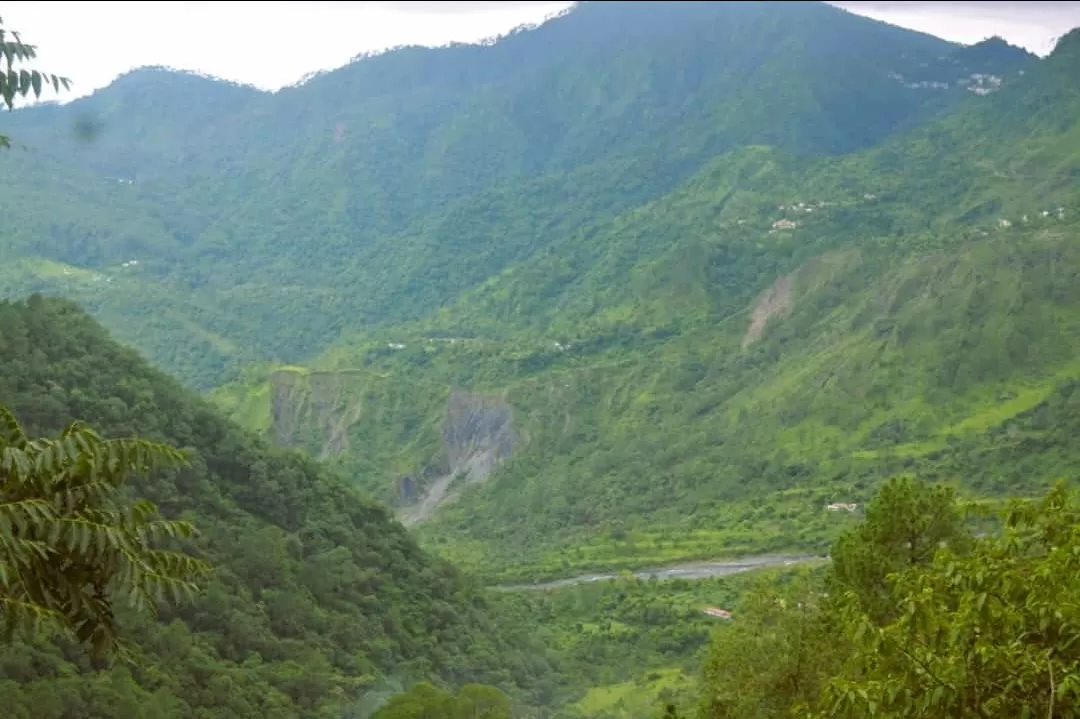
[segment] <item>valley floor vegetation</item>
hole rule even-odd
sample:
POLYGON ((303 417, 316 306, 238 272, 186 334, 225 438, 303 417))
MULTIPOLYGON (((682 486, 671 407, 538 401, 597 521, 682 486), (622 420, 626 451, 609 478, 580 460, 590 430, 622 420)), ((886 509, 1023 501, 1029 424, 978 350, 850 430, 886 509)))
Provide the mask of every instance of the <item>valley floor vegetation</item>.
POLYGON ((988 532, 971 532, 973 527, 988 529, 987 518, 963 503, 946 487, 896 478, 883 486, 867 510, 865 520, 836 540, 830 566, 763 583, 742 599, 734 621, 715 632, 705 667, 699 708, 682 710, 701 719, 802 717, 860 719, 879 717, 912 719, 1045 717, 1064 719, 1080 716, 1080 505, 1061 483, 1039 500, 1015 500, 1004 513, 1000 525, 988 532))

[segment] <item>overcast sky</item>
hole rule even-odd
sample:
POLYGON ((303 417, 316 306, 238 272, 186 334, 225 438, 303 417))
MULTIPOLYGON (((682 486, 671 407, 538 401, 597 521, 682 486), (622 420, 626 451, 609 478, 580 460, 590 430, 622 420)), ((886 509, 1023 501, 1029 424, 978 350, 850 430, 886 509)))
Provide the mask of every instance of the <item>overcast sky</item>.
MULTIPOLYGON (((440 45, 450 41, 478 41, 527 22, 538 22, 571 4, 564 2, 249 2, 128 1, 124 2, 4 1, 0 8, 6 28, 20 32, 24 40, 39 46, 39 68, 71 77, 75 85, 66 99, 91 92, 134 66, 159 65, 194 70, 268 89, 289 85, 313 71, 341 66, 358 53, 404 44, 440 45)), ((1052 48, 1054 39, 1080 23, 1080 2, 836 2, 849 10, 960 42, 971 43, 996 34, 1043 55, 1052 48)))

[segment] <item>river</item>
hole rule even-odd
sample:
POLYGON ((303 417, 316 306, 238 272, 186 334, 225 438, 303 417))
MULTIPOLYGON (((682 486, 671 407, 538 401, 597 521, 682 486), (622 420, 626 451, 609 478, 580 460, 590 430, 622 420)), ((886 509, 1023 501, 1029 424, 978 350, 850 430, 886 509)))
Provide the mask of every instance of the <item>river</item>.
MULTIPOLYGON (((759 569, 792 565, 815 560, 824 560, 828 558, 817 555, 758 555, 734 559, 723 559, 683 563, 661 567, 634 571, 633 575, 641 579, 669 580, 673 579, 696 580, 724 576, 759 569)), ((620 576, 620 572, 584 574, 580 576, 544 582, 529 584, 501 585, 492 588, 502 591, 546 590, 599 581, 610 581, 620 576)))

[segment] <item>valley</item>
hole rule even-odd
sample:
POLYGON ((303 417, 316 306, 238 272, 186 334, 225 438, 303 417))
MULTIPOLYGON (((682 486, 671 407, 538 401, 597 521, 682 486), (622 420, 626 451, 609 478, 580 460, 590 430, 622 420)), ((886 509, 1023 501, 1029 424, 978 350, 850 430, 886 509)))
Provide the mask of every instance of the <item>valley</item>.
MULTIPOLYGON (((932 557, 900 548, 903 532, 937 538, 975 594, 987 574, 1009 583, 1037 556, 1072 577, 1056 550, 1017 557, 993 514, 1036 523, 1067 546, 1072 505, 1053 488, 1075 484, 1080 450, 1080 28, 1064 34, 1046 58, 993 38, 968 47, 861 17, 824 3, 582 2, 551 19, 478 44, 393 48, 274 92, 165 68, 136 68, 89 96, 61 105, 39 104, 0 115, 0 237, 0 398, 36 437, 83 418, 108 435, 140 435, 177 445, 196 458, 188 469, 157 473, 134 487, 170 517, 195 517, 204 534, 189 543, 219 568, 193 604, 129 621, 140 665, 96 674, 76 649, 50 637, 0 648, 0 695, 23 716, 77 716, 415 719, 409 707, 489 706, 491 719, 658 719, 673 704, 681 717, 787 716, 800 702, 821 717, 868 716, 858 693, 829 695, 883 671, 880 686, 904 676, 903 661, 865 642, 909 629, 893 610, 916 594, 954 598, 932 557)), ((1003 641, 1029 617, 1002 610, 990 634, 1003 641)), ((1038 600, 1069 605, 1075 587, 1046 584, 1038 600)), ((944 703, 922 715, 875 698, 894 718, 950 715, 944 703)), ((962 648, 945 644, 934 650, 966 667, 962 648)), ((1011 694, 1002 706, 1046 706, 1011 694)))

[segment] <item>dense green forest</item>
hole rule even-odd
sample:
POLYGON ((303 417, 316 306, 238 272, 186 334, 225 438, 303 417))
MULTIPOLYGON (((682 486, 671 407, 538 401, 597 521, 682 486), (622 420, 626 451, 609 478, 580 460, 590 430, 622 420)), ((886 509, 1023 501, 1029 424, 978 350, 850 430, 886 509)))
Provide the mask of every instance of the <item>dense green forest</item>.
POLYGON ((1075 642, 1080 594, 1075 568, 1080 557, 1077 499, 1060 485, 1038 500, 1014 501, 989 535, 972 535, 970 523, 981 513, 969 513, 948 488, 903 480, 887 482, 868 508, 863 522, 837 539, 829 567, 763 584, 743 597, 735 621, 715 633, 706 663, 700 705, 684 714, 704 719, 807 716, 812 717, 1077 717, 1080 704, 1080 661, 1075 642))
POLYGON ((1000 464, 983 464, 973 486, 1000 494, 1040 492, 1059 475, 1062 447, 1005 456, 995 440, 1002 423, 1041 404, 1077 375, 1076 174, 1080 164, 1075 32, 1051 55, 993 94, 972 96, 944 116, 867 150, 832 158, 802 158, 776 148, 750 147, 722 154, 669 194, 560 241, 484 283, 429 319, 385 329, 356 331, 307 365, 252 368, 248 377, 216 390, 214 398, 240 423, 335 463, 409 519, 426 488, 450 479, 447 502, 417 526, 423 538, 459 562, 503 578, 779 548, 823 549, 846 520, 821 508, 830 502, 866 502, 879 481, 917 463, 925 471, 948 475, 962 445, 990 448, 1000 464), (469 466, 487 450, 501 462, 490 482, 469 466), (502 430, 490 403, 497 399, 513 418, 502 430), (450 401, 463 387, 474 395, 465 412, 450 401), (465 455, 455 433, 470 427, 473 452, 465 455), (514 446, 498 443, 513 429, 514 446))
POLYGON ((520 703, 544 704, 553 697, 555 679, 545 651, 448 564, 427 554, 379 507, 299 453, 271 448, 220 417, 212 407, 148 364, 133 351, 115 344, 98 324, 71 303, 34 297, 25 303, 0 304, 0 402, 21 418, 30 436, 55 433, 75 417, 87 421, 106 437, 137 436, 171 444, 188 452, 188 467, 161 470, 132 485, 137 494, 156 503, 167 517, 191 520, 200 532, 191 549, 215 567, 210 580, 191 602, 162 607, 157 620, 140 613, 122 617, 135 655, 105 674, 90 673, 89 656, 74 644, 41 640, 4 647, 0 656, 5 715, 16 717, 283 717, 364 716, 360 702, 370 691, 423 679, 451 687, 477 682, 501 686, 520 703))
POLYGON ((274 94, 164 69, 140 69, 68 107, 34 107, 0 119, 0 128, 18 139, 16 151, 4 155, 1 188, 17 215, 5 224, 3 292, 59 292, 85 305, 122 339, 199 389, 214 386, 252 360, 304 361, 336 341, 341 331, 418 320, 509 269, 671 190, 717 155, 749 145, 769 145, 802 156, 864 148, 970 97, 957 82, 978 71, 1013 76, 1036 59, 1005 45, 980 55, 944 41, 851 15, 819 2, 787 6, 750 2, 584 2, 564 16, 485 45, 401 49, 369 57, 274 94), (948 90, 912 89, 904 83, 953 82, 948 90))
MULTIPOLYGON (((173 602, 145 593, 158 616, 123 606, 106 624, 132 652, 107 669, 86 634, 33 633, 0 646, 0 696, 12 717, 248 717, 649 719, 805 716, 1075 716, 1076 503, 1057 482, 1077 474, 1080 411, 1080 28, 1065 35, 1046 59, 994 39, 965 47, 813 2, 580 2, 556 18, 481 44, 395 48, 274 93, 168 68, 139 68, 69 105, 38 104, 0 117, 0 388, 7 433, 1 445, 38 458, 17 468, 7 452, 2 476, 44 478, 74 419, 106 438, 133 437, 178 448, 188 463, 132 476, 122 496, 154 503, 204 576, 173 602), (719 579, 584 581, 542 590, 542 580, 773 551, 832 556, 832 561, 719 579), (703 613, 706 606, 733 609, 731 622, 703 613)), ((5 104, 36 90, 33 76, 0 75, 5 104)), ((28 530, 2 511, 0 540, 28 530)))

